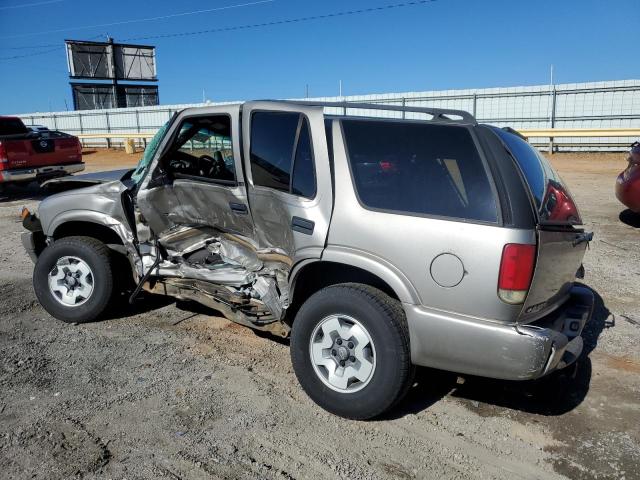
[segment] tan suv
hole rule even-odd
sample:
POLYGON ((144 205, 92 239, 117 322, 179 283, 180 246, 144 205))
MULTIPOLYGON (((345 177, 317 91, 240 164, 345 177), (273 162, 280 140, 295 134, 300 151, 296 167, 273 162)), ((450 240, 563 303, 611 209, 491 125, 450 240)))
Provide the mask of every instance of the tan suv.
POLYGON ((291 338, 291 355, 296 374, 305 391, 321 406, 341 416, 363 419, 379 415, 399 401, 411 382, 414 364, 515 381, 536 378, 575 362, 582 349, 581 330, 592 313, 592 292, 573 283, 590 236, 580 228, 580 215, 566 187, 545 159, 515 132, 478 124, 470 114, 460 111, 373 105, 259 101, 240 104, 187 109, 174 116, 154 137, 137 168, 109 181, 99 175, 60 179, 57 187, 68 190, 43 200, 36 216, 25 211, 24 245, 36 261, 33 287, 46 311, 66 322, 87 322, 99 317, 126 282, 113 279, 134 278, 133 301, 141 290, 201 302, 242 325, 291 338))

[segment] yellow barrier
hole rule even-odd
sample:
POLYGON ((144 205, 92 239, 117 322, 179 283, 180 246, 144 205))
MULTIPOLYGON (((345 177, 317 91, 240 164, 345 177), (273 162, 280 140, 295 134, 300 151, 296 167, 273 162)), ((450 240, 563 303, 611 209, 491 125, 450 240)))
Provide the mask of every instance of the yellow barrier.
MULTIPOLYGON (((539 137, 549 138, 574 137, 640 137, 640 128, 626 128, 592 129, 554 128, 556 129, 519 129, 519 133, 528 138, 539 137)), ((100 138, 109 139, 125 139, 129 138, 138 139, 152 138, 156 133, 139 133, 126 132, 122 133, 104 133, 76 134, 77 137, 83 139, 96 139, 100 138)))
MULTIPOLYGON (((581 137, 589 137, 593 138, 604 137, 631 137, 640 138, 640 128, 577 129, 573 128, 556 128, 552 129, 521 129, 517 131, 527 139, 538 138, 549 138, 549 151, 553 153, 554 149, 554 139, 562 138, 581 137)), ((146 140, 153 137, 156 133, 144 133, 122 132, 120 133, 97 133, 81 134, 75 135, 81 139, 106 139, 107 143, 107 147, 111 147, 111 139, 122 139, 126 145, 127 140, 140 139, 144 140, 146 148, 146 140)))
POLYGON ((622 128, 600 129, 584 129, 556 128, 554 129, 522 129, 518 130, 519 133, 528 138, 537 137, 553 138, 568 137, 640 137, 640 128, 622 128))
POLYGON ((110 139, 119 138, 124 139, 131 138, 138 139, 152 138, 156 133, 102 133, 98 134, 92 133, 90 134, 76 134, 75 136, 81 139, 94 139, 99 138, 110 139))

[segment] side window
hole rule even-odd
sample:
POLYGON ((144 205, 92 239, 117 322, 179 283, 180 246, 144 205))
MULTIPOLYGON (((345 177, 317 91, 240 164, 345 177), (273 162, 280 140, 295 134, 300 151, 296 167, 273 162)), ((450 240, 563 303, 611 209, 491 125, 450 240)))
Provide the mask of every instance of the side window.
POLYGON ((252 177, 254 185, 270 188, 310 198, 314 197, 316 192, 316 183, 309 123, 305 116, 291 112, 256 112, 252 115, 250 156, 252 177))
POLYGON ((316 184, 313 155, 310 135, 308 122, 306 118, 302 117, 301 127, 300 128, 293 169, 292 188, 292 194, 299 195, 308 198, 315 198, 316 188, 316 184))
POLYGON ((295 113, 275 112, 257 112, 252 115, 251 136, 251 149, 250 156, 253 181, 256 186, 263 186, 289 192, 290 186, 290 174, 296 136, 299 120, 299 114, 295 113))
POLYGON ((497 222, 497 206, 489 179, 469 131, 465 127, 421 123, 363 120, 343 120, 342 122, 354 183, 361 203, 369 208, 398 212, 440 216, 489 222, 497 222))
POLYGON ((182 122, 177 136, 164 160, 169 172, 178 178, 183 177, 196 177, 208 180, 231 182, 235 181, 235 167, 233 155, 230 117, 225 115, 217 115, 215 116, 199 116, 187 118, 182 122))

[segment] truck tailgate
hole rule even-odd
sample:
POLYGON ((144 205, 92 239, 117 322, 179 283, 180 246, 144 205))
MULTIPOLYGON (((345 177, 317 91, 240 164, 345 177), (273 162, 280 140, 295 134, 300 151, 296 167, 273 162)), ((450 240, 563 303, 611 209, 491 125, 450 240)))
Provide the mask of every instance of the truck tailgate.
POLYGON ((72 137, 46 138, 40 138, 3 141, 8 160, 7 169, 14 169, 29 168, 70 163, 77 163, 81 161, 82 157, 76 138, 72 137))

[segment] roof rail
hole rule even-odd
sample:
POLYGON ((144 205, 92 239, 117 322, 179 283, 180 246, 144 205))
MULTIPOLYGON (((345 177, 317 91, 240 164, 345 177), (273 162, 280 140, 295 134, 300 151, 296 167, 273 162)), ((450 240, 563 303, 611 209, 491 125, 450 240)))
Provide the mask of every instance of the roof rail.
POLYGON ((357 109, 380 110, 420 113, 432 115, 431 121, 461 124, 477 124, 475 117, 471 114, 462 110, 407 106, 393 105, 387 105, 375 103, 339 102, 331 102, 300 100, 285 100, 281 102, 303 105, 342 108, 345 116, 347 109, 357 109))

